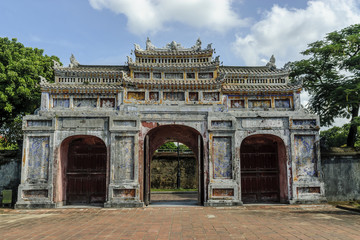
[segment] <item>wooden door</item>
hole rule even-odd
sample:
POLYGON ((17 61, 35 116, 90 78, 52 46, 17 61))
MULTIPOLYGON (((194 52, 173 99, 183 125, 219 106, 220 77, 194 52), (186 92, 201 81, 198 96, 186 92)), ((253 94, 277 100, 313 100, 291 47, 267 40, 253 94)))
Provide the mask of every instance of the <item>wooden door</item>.
POLYGON ((277 152, 275 147, 274 152, 262 152, 261 150, 257 152, 251 152, 241 153, 241 185, 242 201, 245 203, 268 202, 279 202, 279 172, 277 152))
POLYGON ((104 144, 89 144, 84 141, 84 139, 78 139, 69 144, 68 159, 68 164, 66 173, 67 183, 67 204, 82 204, 101 203, 105 202, 106 190, 106 148, 104 144))

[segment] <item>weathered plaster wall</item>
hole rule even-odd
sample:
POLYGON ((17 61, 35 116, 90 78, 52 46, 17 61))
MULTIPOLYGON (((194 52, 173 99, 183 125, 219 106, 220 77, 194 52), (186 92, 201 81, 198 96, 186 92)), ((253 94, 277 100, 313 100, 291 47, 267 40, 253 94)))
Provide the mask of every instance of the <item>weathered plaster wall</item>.
POLYGON ((13 203, 17 202, 16 201, 16 198, 18 186, 20 182, 21 172, 21 151, 19 150, 10 151, 6 150, 1 150, 0 153, 0 191, 5 190, 11 189, 13 192, 13 203))
POLYGON ((341 152, 323 151, 321 157, 323 176, 324 174, 325 190, 326 197, 328 201, 333 201, 360 200, 360 152, 341 152))

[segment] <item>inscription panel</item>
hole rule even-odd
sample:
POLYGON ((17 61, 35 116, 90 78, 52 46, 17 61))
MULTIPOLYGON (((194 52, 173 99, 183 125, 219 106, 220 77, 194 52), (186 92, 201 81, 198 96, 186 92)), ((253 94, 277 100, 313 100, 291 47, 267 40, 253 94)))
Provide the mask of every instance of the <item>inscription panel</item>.
POLYGON ((115 161, 113 167, 113 174, 115 180, 123 180, 121 179, 133 180, 134 178, 134 145, 135 141, 133 136, 117 136, 119 137, 115 137, 115 161))
POLYGON ((105 123, 104 119, 100 118, 65 118, 64 117, 62 126, 64 127, 68 127, 75 128, 73 127, 80 128, 78 127, 85 128, 99 128, 97 127, 103 128, 105 123))
POLYGON ((232 126, 232 121, 211 121, 211 126, 215 128, 231 128, 232 126))
POLYGON ((123 127, 136 127, 136 121, 134 120, 115 120, 113 121, 114 125, 114 126, 123 127))
POLYGON ((279 127, 283 127, 284 125, 283 120, 281 119, 243 119, 242 122, 242 127, 245 128, 268 128, 279 127))
POLYGON ((231 138, 229 137, 214 137, 213 140, 213 154, 214 174, 214 178, 231 178, 232 176, 232 157, 231 138))
POLYGON ((52 125, 52 121, 50 120, 27 120, 27 126, 30 127, 51 127, 52 125))

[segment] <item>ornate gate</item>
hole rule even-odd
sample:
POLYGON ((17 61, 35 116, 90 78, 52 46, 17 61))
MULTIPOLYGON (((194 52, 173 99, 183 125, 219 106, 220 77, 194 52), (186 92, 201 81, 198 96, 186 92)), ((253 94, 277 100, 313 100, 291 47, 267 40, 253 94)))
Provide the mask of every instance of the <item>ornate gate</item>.
POLYGON ((67 183, 67 188, 66 192, 67 198, 67 204, 81 204, 102 203, 105 201, 106 191, 106 148, 103 142, 94 138, 90 138, 91 142, 86 141, 90 139, 82 138, 74 140, 70 143, 68 153, 68 164, 66 173, 67 183))
POLYGON ((253 141, 245 142, 241 147, 241 184, 242 200, 244 203, 261 202, 280 202, 279 196, 280 192, 279 183, 279 172, 277 148, 277 143, 264 139, 256 139, 259 141, 253 141))

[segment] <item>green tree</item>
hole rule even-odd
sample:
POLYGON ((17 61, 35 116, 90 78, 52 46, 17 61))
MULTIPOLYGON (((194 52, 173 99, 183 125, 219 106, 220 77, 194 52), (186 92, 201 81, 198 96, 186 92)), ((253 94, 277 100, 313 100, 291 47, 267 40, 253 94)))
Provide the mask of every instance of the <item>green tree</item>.
POLYGON ((43 55, 44 51, 41 49, 26 47, 15 39, 10 40, 7 38, 0 38, 0 135, 4 136, 1 144, 9 145, 14 143, 21 136, 19 120, 23 115, 31 113, 39 107, 41 94, 39 84, 40 80, 39 76, 42 76, 49 80, 54 79, 53 60, 60 62, 58 57, 43 55))
POLYGON ((169 149, 173 150, 177 149, 177 147, 174 142, 167 142, 165 143, 157 149, 162 149, 166 150, 169 149))
MULTIPOLYGON (((166 142, 166 143, 159 147, 158 149, 164 149, 169 150, 167 149, 173 150, 177 150, 177 144, 176 144, 173 142, 166 142)), ((185 145, 180 143, 179 145, 179 149, 182 150, 189 150, 189 148, 185 145)))
MULTIPOLYGON (((346 145, 347 140, 347 136, 349 132, 350 126, 350 124, 345 124, 341 127, 339 127, 335 126, 327 130, 323 131, 320 132, 321 142, 321 146, 327 149, 331 147, 341 147, 345 145, 346 145)), ((360 140, 358 135, 355 143, 355 147, 359 147, 360 145, 360 140)), ((358 132, 359 130, 360 126, 359 128, 358 126, 358 132)))
POLYGON ((310 96, 308 107, 311 112, 319 114, 322 127, 331 125, 336 117, 343 117, 351 119, 349 132, 347 138, 347 146, 354 147, 357 135, 357 127, 359 124, 358 114, 359 116, 360 90, 360 24, 356 24, 338 31, 331 32, 322 40, 309 44, 307 49, 301 53, 309 58, 291 64, 291 76, 295 81, 302 80, 304 88, 309 92, 310 96))

